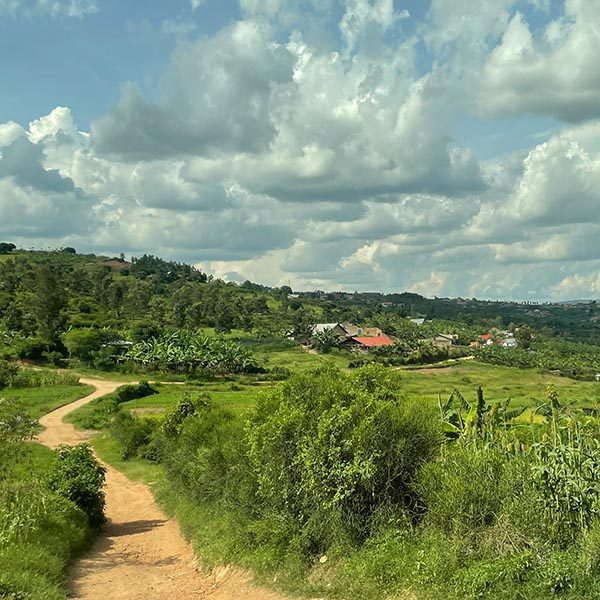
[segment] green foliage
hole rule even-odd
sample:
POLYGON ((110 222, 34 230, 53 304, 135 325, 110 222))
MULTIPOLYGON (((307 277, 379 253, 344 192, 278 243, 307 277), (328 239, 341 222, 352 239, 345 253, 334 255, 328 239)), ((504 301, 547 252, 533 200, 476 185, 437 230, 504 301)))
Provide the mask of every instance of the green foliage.
POLYGON ((0 359, 0 390, 11 385, 13 381, 19 370, 17 365, 8 361, 0 359))
POLYGON ((73 447, 62 446, 58 449, 57 460, 48 478, 48 488, 59 495, 71 501, 86 513, 91 527, 97 527, 105 522, 104 509, 104 494, 102 490, 105 479, 105 469, 94 456, 90 447, 84 443, 73 447))
POLYGON ((243 373, 254 372, 258 370, 254 359, 251 350, 240 345, 217 337, 209 337, 178 332, 162 338, 154 338, 149 341, 143 341, 134 345, 127 354, 126 358, 138 366, 146 369, 184 373, 191 373, 206 370, 218 373, 243 373))
MULTIPOLYGON (((84 548, 91 536, 87 515, 70 500, 51 490, 46 484, 49 468, 54 462, 54 452, 44 447, 27 443, 35 432, 35 422, 26 417, 18 403, 2 403, 0 411, 0 597, 12 599, 31 599, 62 600, 65 596, 63 589, 65 564, 84 548)), ((81 469, 77 460, 74 469, 81 469)))
POLYGON ((23 457, 26 448, 24 442, 32 440, 37 430, 37 422, 31 419, 23 412, 19 410, 19 406, 3 398, 0 398, 0 483, 9 476, 11 472, 23 457))
POLYGON ((110 431, 112 436, 116 439, 120 446, 121 450, 121 456, 125 461, 137 456, 151 459, 155 459, 159 458, 156 447, 150 447, 157 429, 157 421, 147 418, 139 418, 134 417, 127 411, 122 411, 117 412, 110 425, 110 431))
POLYGON ((78 427, 84 429, 99 430, 108 426, 112 418, 118 411, 121 404, 133 400, 150 396, 158 393, 158 390, 152 386, 146 381, 142 381, 137 384, 124 385, 118 388, 112 393, 101 397, 83 406, 66 417, 68 421, 78 427))
POLYGON ((600 346, 593 344, 552 339, 535 338, 531 343, 531 348, 526 350, 522 347, 512 348, 504 348, 500 346, 488 346, 475 351, 475 354, 479 360, 492 364, 518 367, 523 368, 537 368, 547 370, 555 370, 570 376, 592 379, 596 372, 600 372, 600 346))
POLYGON ((77 358, 85 362, 89 362, 93 357, 101 348, 104 343, 108 341, 110 336, 106 331, 90 328, 84 328, 82 329, 74 329, 69 331, 63 335, 63 341, 68 352, 71 357, 77 358))

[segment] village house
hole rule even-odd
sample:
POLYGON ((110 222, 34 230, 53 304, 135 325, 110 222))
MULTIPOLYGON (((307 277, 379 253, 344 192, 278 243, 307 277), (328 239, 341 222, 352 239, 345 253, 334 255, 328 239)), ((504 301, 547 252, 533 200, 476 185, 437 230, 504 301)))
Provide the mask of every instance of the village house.
POLYGON ((338 338, 340 347, 353 351, 369 352, 369 348, 393 345, 395 342, 390 338, 378 327, 364 327, 351 323, 323 323, 313 325, 311 338, 309 340, 309 345, 314 345, 315 340, 315 336, 326 331, 333 331, 338 338))
POLYGON ((426 340, 434 346, 443 349, 447 349, 455 345, 456 345, 458 336, 454 334, 439 334, 427 340, 426 340))
POLYGON ((344 347, 355 352, 368 353, 372 348, 388 346, 393 346, 395 342, 384 334, 374 337, 356 336, 348 338, 342 345, 344 347))

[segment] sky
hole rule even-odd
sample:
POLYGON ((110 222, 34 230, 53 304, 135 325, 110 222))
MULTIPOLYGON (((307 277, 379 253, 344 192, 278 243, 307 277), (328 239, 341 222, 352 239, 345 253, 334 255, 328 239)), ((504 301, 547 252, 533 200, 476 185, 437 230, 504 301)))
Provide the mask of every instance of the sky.
POLYGON ((0 239, 27 248, 75 247, 81 252, 135 255, 146 253, 192 263, 222 279, 291 286, 296 290, 414 291, 423 295, 525 300, 560 300, 600 296, 600 0, 175 0, 0 0, 0 239))

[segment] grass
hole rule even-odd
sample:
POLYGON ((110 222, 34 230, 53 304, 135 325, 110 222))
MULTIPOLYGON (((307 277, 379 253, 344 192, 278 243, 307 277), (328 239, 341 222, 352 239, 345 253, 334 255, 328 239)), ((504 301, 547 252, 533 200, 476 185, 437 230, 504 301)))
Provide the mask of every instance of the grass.
POLYGON ((30 418, 37 419, 49 412, 55 409, 75 401, 91 393, 94 389, 90 386, 81 384, 72 386, 68 385, 63 385, 33 388, 6 388, 0 391, 0 396, 20 403, 22 411, 26 413, 30 418))
POLYGON ((261 366, 268 368, 272 368, 278 366, 287 368, 294 373, 305 371, 319 366, 328 365, 332 365, 342 369, 347 368, 349 362, 353 357, 349 354, 339 354, 335 353, 325 354, 313 354, 304 350, 299 346, 292 348, 278 351, 260 352, 260 348, 256 350, 256 356, 261 366))
POLYGON ((163 470, 159 465, 150 461, 142 459, 136 459, 124 460, 121 456, 121 450, 118 442, 107 433, 101 433, 93 438, 92 445, 101 459, 123 473, 132 481, 140 481, 152 487, 162 479, 163 470))
POLYGON ((438 395, 445 399, 455 387, 468 398, 474 398, 478 386, 482 386, 487 402, 501 401, 510 398, 514 406, 530 405, 545 402, 545 392, 548 381, 553 383, 562 402, 573 402, 581 406, 597 406, 600 399, 600 383, 578 381, 545 373, 541 373, 537 370, 495 366, 474 361, 465 361, 455 366, 442 369, 403 370, 403 391, 409 397, 414 397, 427 401, 437 401, 438 395))
MULTIPOLYGON (((583 382, 539 372, 532 369, 522 369, 496 366, 472 361, 465 361, 451 367, 439 369, 402 370, 402 391, 407 398, 436 403, 439 395, 444 399, 456 388, 468 398, 475 398, 477 386, 482 386, 487 402, 495 402, 510 398, 514 406, 534 406, 545 401, 545 391, 548 382, 553 382, 561 400, 565 403, 573 402, 580 406, 597 406, 600 399, 600 384, 596 382, 583 382)), ((242 416, 255 405, 258 395, 276 383, 258 386, 246 384, 241 382, 214 382, 199 384, 171 385, 157 385, 159 394, 123 403, 123 407, 142 413, 161 412, 173 406, 186 394, 208 394, 214 403, 227 408, 235 414, 242 416)), ((322 359, 336 363, 340 358, 334 355, 316 356, 300 351, 275 352, 270 354, 271 365, 276 362, 289 368, 293 358, 298 358, 295 364, 297 372, 319 365, 322 359)), ((76 424, 76 415, 82 415, 94 410, 94 402, 79 409, 69 420, 76 424)))

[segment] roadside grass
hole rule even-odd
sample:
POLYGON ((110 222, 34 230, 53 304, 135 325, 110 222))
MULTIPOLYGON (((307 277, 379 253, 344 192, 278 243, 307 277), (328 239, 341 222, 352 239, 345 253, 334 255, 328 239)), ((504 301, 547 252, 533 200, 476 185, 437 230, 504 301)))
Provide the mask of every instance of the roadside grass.
POLYGON ((295 346, 297 347, 284 350, 262 352, 257 348, 256 356, 260 364, 265 368, 282 367, 287 368, 294 373, 301 372, 321 366, 327 365, 331 365, 341 369, 346 369, 349 361, 353 358, 350 354, 339 354, 333 352, 329 354, 313 354, 304 350, 299 346, 295 346))
POLYGON ((0 397, 20 403, 20 409, 33 419, 37 419, 47 413, 60 407, 75 401, 89 394, 94 390, 92 386, 80 384, 75 386, 68 385, 64 385, 30 388, 5 388, 0 391, 0 397))
POLYGON ((153 488, 163 479, 163 470, 161 466, 148 460, 135 458, 124 460, 121 455, 121 449, 117 441, 108 433, 101 433, 93 438, 91 444, 101 459, 123 473, 133 481, 140 481, 153 488))

